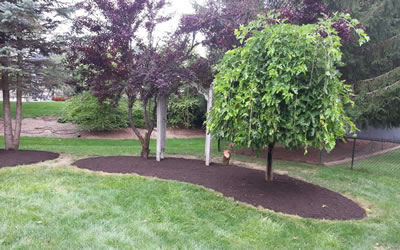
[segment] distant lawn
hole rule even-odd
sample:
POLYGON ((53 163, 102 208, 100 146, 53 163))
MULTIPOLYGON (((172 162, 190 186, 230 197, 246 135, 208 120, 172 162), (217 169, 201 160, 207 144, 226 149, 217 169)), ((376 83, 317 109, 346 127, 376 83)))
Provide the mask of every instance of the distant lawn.
MULTIPOLYGON (((131 175, 105 175, 69 167, 21 167, 0 169, 0 249, 80 249, 124 249, 128 248, 145 249, 400 249, 400 150, 392 153, 357 162, 354 170, 350 170, 348 165, 332 167, 321 167, 289 162, 276 162, 276 170, 287 171, 289 175, 320 185, 350 197, 367 209, 368 217, 359 221, 325 221, 297 218, 238 204, 213 192, 191 184, 159 180, 131 175)), ((21 148, 65 152, 82 155, 139 155, 141 145, 135 140, 62 139, 54 138, 22 137, 21 148)), ((167 139, 167 154, 188 154, 200 157, 204 154, 204 139, 167 139)), ((263 160, 235 155, 236 159, 264 164, 263 160)), ((152 140, 151 151, 155 152, 155 144, 152 140)), ((214 144, 214 156, 218 155, 214 144)), ((3 137, 0 141, 3 148, 3 137)))
MULTIPOLYGON (((121 140, 99 139, 67 138, 41 137, 22 137, 20 149, 31 150, 42 150, 46 151, 72 153, 83 155, 140 155, 141 145, 138 140, 129 139, 121 140)), ((181 154, 198 156, 199 157, 204 156, 205 140, 204 138, 195 138, 191 139, 168 139, 166 143, 166 154, 181 154)), ((150 145, 151 155, 155 156, 156 145, 156 141, 152 138, 150 145)), ((4 137, 0 136, 0 148, 4 148, 4 137)), ((217 142, 214 140, 213 150, 216 155, 217 152, 217 142)))
MULTIPOLYGON (((66 102, 25 102, 27 103, 23 103, 23 117, 26 118, 33 118, 45 116, 58 116, 62 115, 66 102)), ((11 107, 12 105, 12 113, 13 117, 15 117, 15 113, 16 107, 15 102, 12 102, 11 107)), ((0 118, 3 118, 3 102, 0 101, 0 118)))

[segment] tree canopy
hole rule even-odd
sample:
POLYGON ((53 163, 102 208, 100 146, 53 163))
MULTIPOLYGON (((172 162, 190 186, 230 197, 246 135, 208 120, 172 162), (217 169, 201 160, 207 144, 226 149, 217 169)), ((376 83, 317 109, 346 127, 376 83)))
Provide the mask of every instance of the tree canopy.
POLYGON ((210 132, 216 136, 238 144, 253 148, 260 149, 267 146, 271 148, 276 143, 290 148, 294 148, 304 144, 306 148, 312 146, 330 151, 335 147, 336 139, 345 136, 349 129, 355 129, 354 125, 344 111, 343 104, 350 103, 351 87, 339 79, 341 75, 336 68, 342 64, 341 39, 333 26, 339 19, 345 21, 347 26, 351 28, 360 35, 360 43, 364 43, 368 38, 362 29, 357 28, 358 20, 352 20, 348 14, 339 17, 320 19, 319 24, 297 25, 290 24, 275 17, 261 17, 247 26, 243 26, 236 33, 238 39, 243 45, 227 52, 218 67, 218 73, 215 79, 213 107, 209 117, 210 132))
MULTIPOLYGON (((189 33, 193 34, 193 39, 198 42, 193 44, 201 44, 207 48, 207 57, 202 59, 207 61, 211 67, 219 63, 226 51, 242 45, 236 38, 234 31, 242 25, 248 25, 251 21, 256 20, 258 14, 264 14, 274 10, 280 13, 279 19, 286 19, 286 22, 300 25, 317 23, 319 18, 325 15, 332 16, 333 12, 329 10, 321 0, 296 0, 292 1, 288 0, 239 0, 235 1, 227 0, 209 0, 202 4, 195 4, 195 14, 187 14, 182 17, 178 33, 189 33), (197 41, 197 34, 201 33, 204 39, 197 41)), ((353 42, 354 39, 352 30, 343 19, 337 19, 332 25, 338 33, 343 42, 353 42)), ((360 23, 357 28, 363 28, 360 23)), ((205 70, 197 67, 196 69, 205 70)), ((202 63, 203 67, 206 64, 202 63)))
MULTIPOLYGON (((14 0, 0 1, 0 58, 1 88, 3 93, 3 97, 5 143, 6 149, 18 149, 21 129, 22 105, 22 93, 37 87, 39 84, 44 82, 42 73, 46 67, 42 64, 49 59, 45 57, 52 53, 57 52, 58 46, 54 36, 50 34, 57 26, 59 22, 55 18, 61 15, 65 17, 68 13, 68 9, 60 5, 58 1, 14 0), (10 106, 10 90, 15 90, 17 98, 17 113, 16 122, 14 126, 11 121, 10 106)), ((49 75, 47 74, 47 80, 49 80, 49 75)))
POLYGON ((168 3, 164 0, 137 0, 133 1, 125 0, 114 1, 110 0, 95 0, 79 3, 79 7, 86 11, 86 15, 77 17, 75 21, 75 31, 80 37, 74 41, 69 59, 71 67, 84 67, 84 74, 80 75, 82 81, 89 87, 93 94, 101 101, 109 99, 117 103, 123 94, 128 96, 130 119, 131 127, 142 144, 142 157, 148 158, 149 150, 150 136, 155 126, 155 109, 157 101, 157 96, 161 95, 165 96, 174 89, 192 76, 185 66, 185 61, 189 58, 188 39, 183 35, 175 35, 161 41, 155 40, 154 35, 155 26, 169 20, 169 16, 164 15, 162 11, 168 3), (143 136, 136 127, 135 122, 132 118, 132 107, 137 99, 142 100, 144 117, 147 131, 143 136), (146 35, 144 37, 138 34, 141 28, 146 35))

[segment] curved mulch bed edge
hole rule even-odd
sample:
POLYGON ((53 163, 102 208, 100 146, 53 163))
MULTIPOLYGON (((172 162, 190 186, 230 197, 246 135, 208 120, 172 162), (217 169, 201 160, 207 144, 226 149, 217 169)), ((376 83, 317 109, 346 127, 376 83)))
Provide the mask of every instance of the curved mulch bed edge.
POLYGON ((78 167, 94 171, 101 171, 109 173, 135 173, 139 175, 170 180, 175 180, 199 185, 209 188, 221 193, 225 196, 234 198, 235 200, 256 206, 260 206, 278 212, 309 218, 336 220, 363 219, 366 215, 365 210, 351 200, 337 193, 322 187, 296 179, 287 176, 275 174, 273 183, 267 183, 264 179, 264 172, 262 171, 235 166, 226 166, 218 164, 213 164, 209 167, 204 166, 204 161, 183 159, 179 158, 168 158, 158 162, 153 159, 146 160, 138 157, 122 156, 112 156, 110 157, 102 157, 90 158, 79 160, 72 164, 78 167))
POLYGON ((37 163, 48 160, 52 160, 58 158, 59 154, 57 153, 41 151, 21 150, 8 150, 0 149, 0 169, 4 167, 11 167, 20 165, 24 165, 37 163))

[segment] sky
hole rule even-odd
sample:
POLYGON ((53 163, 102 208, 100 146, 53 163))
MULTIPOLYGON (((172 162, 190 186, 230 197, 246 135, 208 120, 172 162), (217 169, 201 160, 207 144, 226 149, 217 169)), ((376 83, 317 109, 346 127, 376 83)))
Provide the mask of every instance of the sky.
MULTIPOLYGON (((180 19, 183 14, 189 14, 194 13, 193 2, 201 4, 205 2, 205 0, 169 0, 171 5, 165 8, 165 13, 170 15, 173 17, 169 21, 158 25, 155 30, 155 36, 156 41, 164 37, 166 33, 175 31, 178 26, 180 19)), ((71 26, 71 22, 66 22, 59 26, 59 27, 55 33, 56 34, 60 35, 64 34, 70 30, 71 26)), ((204 48, 200 46, 195 49, 200 55, 205 56, 206 53, 204 48)), ((67 4, 72 4, 82 1, 80 0, 61 0, 67 4)), ((143 30, 139 30, 139 35, 146 36, 145 31, 143 30)), ((83 13, 77 12, 77 15, 81 15, 83 13)))
MULTIPOLYGON (((171 2, 171 6, 167 9, 167 13, 169 13, 173 14, 172 19, 168 22, 159 25, 159 26, 156 31, 156 36, 160 36, 160 37, 166 32, 170 32, 174 31, 177 27, 179 23, 180 19, 183 14, 189 14, 194 13, 194 10, 192 6, 193 4, 191 3, 195 2, 200 4, 204 3, 205 0, 170 0, 171 2)), ((206 51, 204 47, 200 46, 199 45, 196 49, 197 53, 202 56, 206 56, 206 51)), ((199 37, 201 40, 201 34, 199 37)))
MULTIPOLYGON (((192 1, 190 0, 171 0, 171 5, 168 9, 169 13, 174 13, 173 17, 171 21, 162 25, 162 27, 160 24, 160 29, 165 30, 171 30, 177 27, 178 24, 181 16, 184 14, 187 14, 194 13, 194 10, 192 6, 192 1)), ((198 0, 197 0, 197 2, 203 2, 198 0)))
MULTIPOLYGON (((166 7, 166 13, 171 14, 172 18, 171 20, 165 23, 159 25, 156 31, 157 32, 157 36, 161 36, 162 33, 167 32, 171 32, 175 30, 178 25, 180 18, 183 14, 187 14, 194 13, 194 10, 192 6, 192 2, 202 3, 205 1, 203 0, 170 0, 171 4, 167 9, 166 7)), ((63 33, 68 31, 69 30, 69 26, 67 23, 59 28, 58 33, 63 33)), ((71 4, 79 2, 81 0, 64 0, 62 1, 68 4, 71 4)))

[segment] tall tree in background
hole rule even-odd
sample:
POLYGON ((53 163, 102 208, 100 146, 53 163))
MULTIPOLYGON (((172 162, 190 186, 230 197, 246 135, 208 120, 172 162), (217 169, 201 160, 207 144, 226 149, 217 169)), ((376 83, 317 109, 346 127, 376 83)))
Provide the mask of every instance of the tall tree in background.
POLYGON ((174 35, 163 41, 157 41, 154 35, 157 25, 170 19, 161 13, 168 4, 166 0, 120 0, 116 1, 110 0, 94 0, 87 2, 82 2, 78 6, 86 11, 87 15, 79 17, 75 20, 75 33, 84 37, 73 42, 69 60, 72 67, 85 67, 85 74, 81 79, 90 89, 93 95, 98 97, 101 102, 109 98, 116 104, 124 94, 128 97, 130 124, 133 131, 139 139, 142 145, 141 157, 148 159, 150 138, 156 124, 155 110, 158 95, 166 95, 191 76, 185 68, 184 63, 190 55, 188 49, 188 40, 182 35, 174 35), (133 106, 137 100, 141 101, 147 131, 143 134, 138 130, 133 119, 132 110, 133 106), (139 30, 143 31, 144 36, 139 36, 139 30))
POLYGON ((356 46, 346 46, 345 53, 346 67, 343 68, 344 77, 353 82, 365 79, 376 77, 392 70, 400 65, 400 2, 396 0, 383 0, 379 1, 365 0, 337 0, 333 1, 329 0, 326 3, 328 8, 333 11, 346 11, 359 20, 365 27, 371 39, 368 45, 360 48, 356 46))
MULTIPOLYGON (((213 78, 217 72, 212 70, 220 61, 227 51, 241 45, 236 38, 234 34, 235 29, 239 29, 240 25, 246 25, 251 21, 256 19, 258 14, 265 14, 272 9, 280 12, 280 19, 287 19, 287 22, 300 25, 317 23, 319 18, 325 15, 330 16, 333 14, 321 0, 219 0, 209 0, 202 4, 194 4, 195 14, 187 14, 182 17, 178 33, 192 34, 194 46, 202 44, 206 49, 207 54, 205 58, 199 58, 199 61, 194 61, 193 71, 196 75, 200 75, 205 71, 211 72, 213 78), (203 40, 197 41, 200 33, 203 40)), ((342 40, 342 43, 354 42, 354 34, 345 21, 342 19, 336 21, 333 26, 342 40)), ((203 93, 209 93, 203 89, 210 86, 212 79, 205 85, 203 80, 197 81, 197 88, 203 93)), ((356 28, 362 28, 361 24, 356 28)))
POLYGON ((59 15, 66 15, 66 10, 59 5, 57 1, 14 0, 8 0, 0 2, 0 61, 1 83, 1 89, 3 93, 3 102, 4 124, 5 150, 17 150, 19 146, 22 118, 22 97, 23 91, 27 90, 32 76, 37 76, 36 65, 42 62, 41 56, 48 54, 55 49, 54 45, 51 41, 50 32, 56 28, 57 22, 54 18, 59 15), (15 124, 13 127, 10 105, 10 90, 15 90, 17 99, 16 118, 15 124))
POLYGON ((400 126, 400 17, 400 1, 396 0, 384 0, 380 1, 364 0, 340 0, 330 1, 326 1, 327 5, 330 9, 339 11, 346 10, 362 22, 371 38, 371 42, 366 46, 359 48, 353 46, 349 44, 345 47, 344 59, 346 66, 340 70, 344 73, 344 78, 349 80, 353 84, 356 96, 355 99, 355 108, 350 110, 351 116, 362 126, 389 127, 396 127, 400 126))
MULTIPOLYGON (((198 37, 201 36, 201 40, 194 43, 194 45, 201 45, 205 47, 207 54, 205 58, 200 58, 199 64, 205 66, 204 60, 208 60, 208 64, 212 67, 219 63, 225 53, 229 50, 240 45, 234 34, 235 29, 238 29, 242 25, 246 25, 251 21, 256 19, 258 14, 265 12, 265 4, 263 0, 239 0, 235 1, 227 0, 208 0, 203 4, 194 4, 195 14, 186 14, 181 19, 180 26, 178 31, 179 33, 192 34, 194 40, 199 40, 198 37)), ((274 1, 276 6, 280 1, 274 1)), ((204 72, 204 69, 197 67, 199 69, 204 72)))

